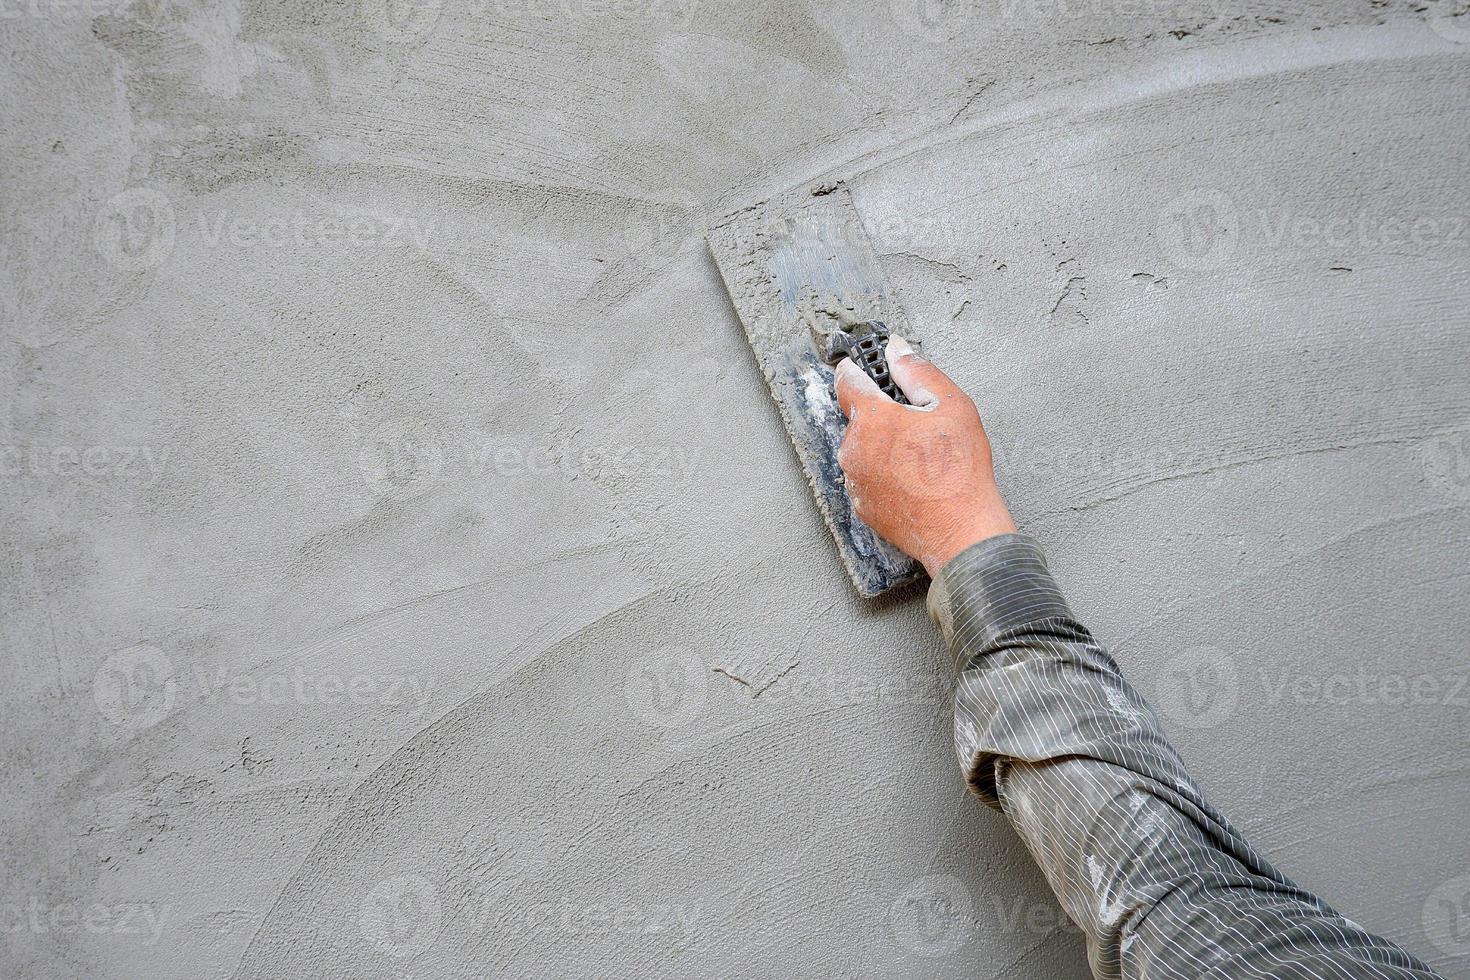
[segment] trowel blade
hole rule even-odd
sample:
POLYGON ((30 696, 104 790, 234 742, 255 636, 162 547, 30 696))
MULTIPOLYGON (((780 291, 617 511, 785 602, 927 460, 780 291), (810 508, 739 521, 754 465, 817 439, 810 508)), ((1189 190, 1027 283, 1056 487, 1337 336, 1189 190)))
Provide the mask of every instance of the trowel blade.
POLYGON ((881 266, 846 187, 825 185, 780 197, 732 215, 708 232, 709 245, 824 518, 836 541, 839 554, 859 594, 869 598, 918 578, 922 566, 877 536, 855 513, 836 458, 846 424, 834 396, 832 368, 821 361, 812 335, 838 321, 881 320, 892 331, 916 343, 902 309, 885 286, 881 266))

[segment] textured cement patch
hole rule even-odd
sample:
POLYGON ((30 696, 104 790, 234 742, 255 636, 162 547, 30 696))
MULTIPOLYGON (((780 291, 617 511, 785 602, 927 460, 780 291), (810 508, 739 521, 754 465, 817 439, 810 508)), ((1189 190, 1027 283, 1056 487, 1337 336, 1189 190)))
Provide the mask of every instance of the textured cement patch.
POLYGON ((1049 978, 1084 975, 1082 946, 1004 821, 965 798, 949 748, 944 655, 915 593, 867 606, 852 598, 701 237, 730 208, 810 180, 845 178, 930 350, 982 403, 1018 521, 1042 539, 1075 603, 1159 708, 1199 779, 1273 861, 1453 977, 1469 970, 1470 756, 1465 549, 1470 530, 1469 233, 1470 19, 1455 2, 1166 3, 568 2, 11 2, 0 7, 4 384, 3 961, 4 976, 937 975, 1049 978))

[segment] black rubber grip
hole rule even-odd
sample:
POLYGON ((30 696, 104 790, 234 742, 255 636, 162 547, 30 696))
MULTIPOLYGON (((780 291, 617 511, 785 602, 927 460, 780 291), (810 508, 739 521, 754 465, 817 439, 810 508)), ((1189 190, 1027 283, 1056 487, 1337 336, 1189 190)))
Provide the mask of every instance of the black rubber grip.
POLYGON ((836 364, 843 356, 848 357, 891 398, 899 404, 910 404, 893 379, 886 359, 885 348, 890 335, 881 321, 867 321, 856 325, 847 330, 833 332, 826 353, 827 363, 836 364))

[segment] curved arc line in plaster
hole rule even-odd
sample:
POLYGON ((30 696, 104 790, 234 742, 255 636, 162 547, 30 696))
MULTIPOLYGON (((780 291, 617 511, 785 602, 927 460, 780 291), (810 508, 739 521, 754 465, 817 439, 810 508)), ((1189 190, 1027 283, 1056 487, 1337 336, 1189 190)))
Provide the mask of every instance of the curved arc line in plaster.
POLYGON ((1404 59, 1453 53, 1461 47, 1436 33, 1427 23, 1418 22, 1332 28, 1301 34, 1277 34, 1165 55, 1137 68, 1108 77, 1088 79, 973 116, 961 124, 923 131, 889 146, 830 164, 801 181, 768 186, 752 192, 749 200, 773 197, 820 181, 852 181, 915 156, 1003 126, 1033 121, 1051 115, 1076 118, 1190 89, 1200 89, 1252 79, 1361 62, 1404 59))

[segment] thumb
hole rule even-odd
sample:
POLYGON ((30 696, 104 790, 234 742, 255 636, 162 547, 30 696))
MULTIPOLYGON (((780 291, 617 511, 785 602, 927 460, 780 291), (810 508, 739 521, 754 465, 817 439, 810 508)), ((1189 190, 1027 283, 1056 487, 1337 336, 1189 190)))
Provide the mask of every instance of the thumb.
POLYGON ((835 386, 838 404, 846 417, 850 420, 854 419, 860 411, 872 411, 895 403, 849 358, 844 357, 838 364, 835 371, 835 386))
POLYGON ((894 380, 914 407, 926 409, 937 407, 942 400, 947 401, 957 395, 963 397, 963 392, 943 371, 915 352, 905 339, 894 334, 889 340, 886 350, 889 370, 894 380))

